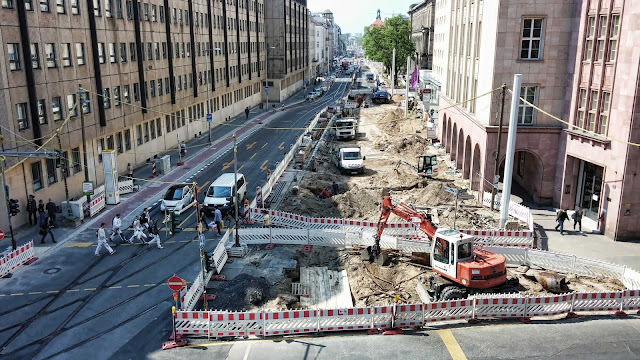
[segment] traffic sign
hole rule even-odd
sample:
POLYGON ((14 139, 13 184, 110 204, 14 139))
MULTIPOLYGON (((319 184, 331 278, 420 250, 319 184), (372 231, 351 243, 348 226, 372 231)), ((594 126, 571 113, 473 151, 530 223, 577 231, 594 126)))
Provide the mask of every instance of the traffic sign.
POLYGON ((169 277, 168 284, 169 288, 174 291, 179 291, 184 287, 184 283, 182 279, 174 274, 170 279, 169 277))
POLYGON ((449 192, 455 195, 457 195, 458 191, 458 190, 452 188, 446 187, 445 186, 445 191, 449 192))
POLYGON ((5 235, 4 231, 0 229, 0 240, 1 240, 3 239, 5 235))
POLYGON ((462 200, 467 200, 476 198, 474 196, 469 194, 464 194, 466 195, 459 195, 458 198, 462 200))
POLYGON ((265 93, 268 93, 269 92, 269 88, 270 87, 266 86, 264 88, 265 93))
POLYGON ((199 246, 201 250, 203 250, 205 246, 205 235, 203 234, 202 233, 199 237, 199 246))
POLYGON ((212 113, 207 113, 206 117, 206 121, 208 122, 212 122, 212 113))

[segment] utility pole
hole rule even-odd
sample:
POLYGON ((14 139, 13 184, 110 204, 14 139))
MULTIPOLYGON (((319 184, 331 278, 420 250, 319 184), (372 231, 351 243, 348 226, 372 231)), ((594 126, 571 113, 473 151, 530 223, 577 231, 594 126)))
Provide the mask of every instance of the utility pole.
MULTIPOLYGON (((208 145, 212 145, 211 131, 212 115, 209 92, 209 88, 212 81, 215 81, 213 73, 209 77, 210 72, 209 61, 207 61, 207 81, 208 79, 207 87, 207 94, 206 92, 207 100, 207 111, 208 133, 208 145)), ((219 48, 207 49, 206 51, 209 52, 209 57, 212 57, 212 51, 217 51, 222 50, 219 48)))
POLYGON ((501 93, 501 107, 499 124, 497 144, 497 148, 496 153, 494 158, 495 162, 494 175, 492 192, 491 203, 490 207, 492 212, 494 209, 494 203, 498 188, 499 176, 500 153, 501 147, 501 142, 503 122, 504 110, 506 90, 506 84, 503 83, 501 93))
POLYGON ((391 96, 392 98, 394 94, 395 82, 395 62, 396 54, 396 50, 394 47, 393 52, 392 62, 391 77, 391 96))
POLYGON ((508 212, 510 200, 515 149, 516 133, 517 129, 518 107, 520 99, 521 74, 515 74, 512 93, 510 120, 508 136, 506 154, 504 177, 501 209, 499 227, 503 229, 508 218, 508 212))
POLYGON ((264 88, 266 99, 266 111, 269 111, 269 99, 268 97, 269 95, 268 90, 269 92, 268 83, 268 61, 269 49, 275 49, 274 45, 266 48, 265 55, 265 84, 264 88))
POLYGON ((197 225, 196 226, 200 248, 201 272, 202 277, 203 295, 204 293, 203 299, 204 307, 205 311, 208 310, 208 304, 206 296, 206 284, 205 282, 207 269, 206 264, 207 263, 206 258, 207 255, 204 248, 204 238, 202 232, 203 231, 201 221, 200 213, 200 209, 198 205, 198 192, 197 182, 192 182, 192 194, 194 194, 195 204, 195 208, 197 225))
POLYGON ((407 64, 405 78, 405 102, 404 115, 406 119, 408 116, 408 112, 409 92, 409 74, 410 60, 410 56, 407 56, 407 64))
POLYGON ((237 175, 237 138, 235 132, 233 136, 234 142, 234 182, 235 194, 233 194, 234 198, 235 222, 234 226, 235 240, 235 247, 240 247, 239 237, 238 230, 238 202, 237 175))
MULTIPOLYGON (((79 108, 80 113, 81 127, 81 135, 83 147, 83 159, 84 165, 83 163, 85 182, 89 182, 89 174, 88 159, 87 155, 88 151, 85 132, 84 111, 84 107, 83 96, 85 92, 79 83, 79 88, 77 92, 78 96, 78 104, 80 104, 80 110, 79 108)), ((86 195, 87 205, 89 206, 91 202, 91 199, 89 194, 86 195)))
MULTIPOLYGON (((68 163, 67 165, 68 160, 64 158, 63 157, 64 164, 62 164, 62 173, 64 185, 65 193, 65 197, 67 205, 67 217, 70 218, 72 217, 72 212, 70 206, 69 193, 68 188, 67 175, 68 163)), ((62 153, 62 149, 60 136, 59 132, 56 132, 56 136, 58 141, 58 148, 61 155, 62 153)))

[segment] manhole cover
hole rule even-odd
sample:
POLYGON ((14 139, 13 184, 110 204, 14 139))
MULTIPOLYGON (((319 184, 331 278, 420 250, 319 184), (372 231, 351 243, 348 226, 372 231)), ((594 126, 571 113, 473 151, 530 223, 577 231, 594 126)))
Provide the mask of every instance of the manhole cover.
POLYGON ((48 274, 53 274, 57 273, 61 271, 61 268, 56 267, 54 268, 50 268, 43 271, 43 273, 48 274))

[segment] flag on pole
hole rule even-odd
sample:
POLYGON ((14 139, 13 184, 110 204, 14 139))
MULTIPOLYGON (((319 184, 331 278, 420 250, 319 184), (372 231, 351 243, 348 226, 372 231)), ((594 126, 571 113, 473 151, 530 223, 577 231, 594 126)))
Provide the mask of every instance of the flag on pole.
POLYGON ((416 89, 417 88, 418 78, 418 71, 417 66, 412 73, 411 76, 411 87, 412 89, 416 89))

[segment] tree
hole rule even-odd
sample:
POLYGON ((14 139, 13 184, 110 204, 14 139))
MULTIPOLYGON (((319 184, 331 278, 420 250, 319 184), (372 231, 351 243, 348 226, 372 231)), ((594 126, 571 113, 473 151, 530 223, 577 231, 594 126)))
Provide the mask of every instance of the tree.
POLYGON ((389 73, 391 72, 393 53, 393 49, 396 48, 396 67, 394 77, 397 82, 397 74, 399 69, 404 67, 403 65, 407 57, 415 54, 415 45, 411 40, 411 29, 409 19, 403 19, 400 14, 385 20, 385 25, 365 28, 365 32, 362 38, 362 46, 365 51, 365 57, 378 62, 382 63, 389 73))

